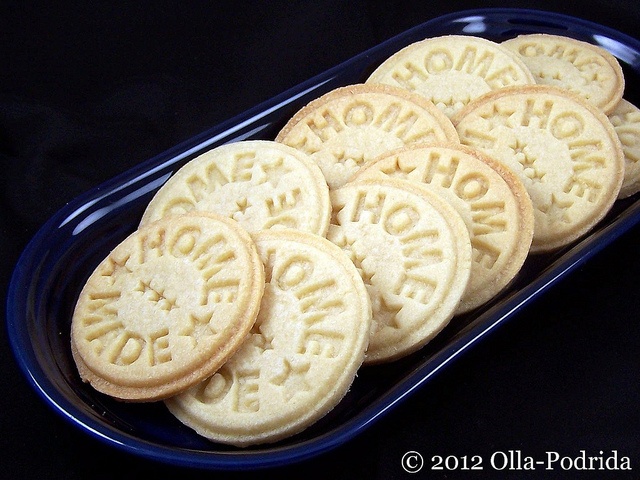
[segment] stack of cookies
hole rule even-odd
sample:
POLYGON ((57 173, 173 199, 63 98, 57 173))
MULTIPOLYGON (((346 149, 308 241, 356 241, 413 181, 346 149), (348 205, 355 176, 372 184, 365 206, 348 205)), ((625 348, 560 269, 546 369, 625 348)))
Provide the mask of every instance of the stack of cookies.
POLYGON ((617 61, 606 50, 570 38, 548 35, 525 35, 499 44, 479 37, 447 36, 418 41, 386 59, 363 83, 337 88, 302 107, 272 140, 244 140, 214 148, 187 163, 168 180, 149 203, 137 230, 115 248, 90 276, 77 302, 71 325, 71 349, 81 377, 99 391, 126 402, 163 401, 176 418, 210 440, 238 446, 274 442, 298 433, 328 413, 345 396, 361 366, 391 362, 418 351, 442 331, 454 316, 474 310, 492 300, 514 280, 529 255, 554 251, 579 239, 600 222, 617 199, 633 195, 640 189, 640 110, 622 98, 625 77, 617 61))

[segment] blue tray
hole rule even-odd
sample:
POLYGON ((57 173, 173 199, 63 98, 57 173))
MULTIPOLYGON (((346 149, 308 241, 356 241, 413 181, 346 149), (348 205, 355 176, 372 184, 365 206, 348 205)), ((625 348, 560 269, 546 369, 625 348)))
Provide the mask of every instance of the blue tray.
POLYGON ((545 32, 571 36, 603 46, 621 60, 627 81, 626 98, 637 105, 640 100, 640 41, 614 30, 572 17, 540 11, 513 9, 481 9, 442 16, 417 26, 256 107, 148 161, 77 198, 52 217, 28 244, 16 267, 8 290, 7 313, 8 333, 15 356, 30 384, 51 407, 85 432, 113 446, 133 454, 171 464, 213 469, 246 469, 282 465, 318 455, 349 441, 427 382, 455 358, 504 323, 562 278, 640 221, 639 195, 617 202, 611 212, 588 237, 551 255, 531 256, 509 289, 483 308, 457 318, 431 343, 415 354, 389 365, 362 368, 347 397, 325 418, 301 434, 273 445, 240 450, 212 443, 200 437, 173 418, 162 404, 122 404, 100 394, 80 381, 68 347, 71 312, 84 281, 110 250, 136 228, 143 211, 156 190, 181 166, 195 156, 220 144, 251 138, 271 139, 294 113, 307 102, 336 87, 364 81, 379 63, 402 47, 423 38, 448 34, 470 34, 500 41, 522 33, 545 32))

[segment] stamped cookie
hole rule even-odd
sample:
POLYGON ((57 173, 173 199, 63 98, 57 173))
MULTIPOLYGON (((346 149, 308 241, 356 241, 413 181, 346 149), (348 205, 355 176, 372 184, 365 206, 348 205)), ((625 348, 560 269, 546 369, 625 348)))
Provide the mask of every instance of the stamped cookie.
POLYGON ((470 280, 457 313, 464 313, 485 303, 506 287, 520 270, 528 255, 533 235, 534 220, 532 203, 522 182, 511 170, 480 151, 460 145, 423 145, 404 148, 384 156, 362 168, 355 177, 355 181, 362 179, 400 178, 428 186, 445 199, 456 209, 467 225, 473 250, 473 259, 470 280))
POLYGON ((295 114, 277 135, 276 140, 298 149, 311 156, 320 167, 330 188, 337 188, 343 185, 362 165, 385 152, 408 144, 438 141, 458 141, 457 133, 450 120, 434 105, 424 98, 399 88, 382 85, 357 84, 336 89, 311 102, 295 114))
POLYGON ((209 377, 237 350, 254 323, 264 288, 264 270, 252 238, 237 223, 223 217, 193 213, 160 220, 138 230, 121 242, 95 270, 89 278, 79 296, 72 319, 71 332, 72 353, 81 377, 99 391, 118 399, 129 401, 154 401, 173 395, 209 377))
POLYGON ((623 183, 618 198, 626 198, 640 191, 640 109, 636 106, 623 98, 609 116, 609 118, 621 142, 625 158, 625 171, 623 183))
POLYGON ((365 83, 381 83, 400 87, 424 96, 431 101, 450 117, 472 99, 493 90, 507 86, 534 84, 536 80, 519 56, 499 44, 480 37, 460 35, 449 35, 425 39, 414 43, 397 52, 386 60, 371 74, 365 83))
POLYGON ((604 113, 575 95, 555 87, 537 85, 526 87, 511 87, 488 94, 471 103, 454 118, 462 143, 483 151, 513 170, 525 184, 534 206, 535 224, 531 252, 549 251, 568 244, 585 234, 601 220, 616 200, 624 175, 624 160, 621 145, 613 126, 604 113))
POLYGON ((455 313, 469 281, 472 254, 468 231, 463 220, 451 205, 429 189, 407 181, 395 179, 350 182, 331 193, 334 215, 327 238, 346 251, 362 276, 371 297, 373 312, 373 328, 365 363, 370 364, 393 361, 417 350, 434 338, 449 322, 455 313))
POLYGON ((545 34, 525 34, 501 43, 519 55, 533 74, 537 83, 565 88, 579 95, 606 113, 610 114, 622 97, 625 83, 624 75, 621 66, 615 57, 603 48, 583 41, 564 36, 545 34))
POLYGON ((369 338, 371 323, 371 306, 367 291, 355 267, 341 250, 326 239, 303 232, 280 229, 260 232, 253 237, 265 266, 266 286, 257 320, 245 344, 216 374, 202 383, 166 401, 167 407, 178 419, 201 435, 213 441, 244 447, 250 445, 277 441, 301 431, 328 413, 345 395, 362 363, 369 338))
POLYGON ((159 190, 149 204, 142 218, 141 226, 170 214, 179 214, 193 210, 212 211, 236 220, 247 230, 252 232, 277 226, 295 228, 324 236, 328 227, 331 211, 327 184, 318 166, 300 151, 276 142, 264 140, 246 140, 217 147, 193 159, 176 172, 159 190))

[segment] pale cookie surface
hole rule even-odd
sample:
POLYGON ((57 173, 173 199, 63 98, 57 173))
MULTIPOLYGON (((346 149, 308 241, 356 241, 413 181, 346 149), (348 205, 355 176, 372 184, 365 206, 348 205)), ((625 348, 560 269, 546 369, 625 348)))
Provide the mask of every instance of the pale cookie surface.
POLYGON ((234 222, 223 217, 201 214, 191 214, 158 221, 133 233, 118 245, 94 271, 81 292, 73 315, 71 329, 72 352, 82 378, 96 389, 113 397, 131 401, 151 401, 165 398, 201 381, 216 371, 239 346, 255 321, 264 286, 264 270, 251 237, 234 222))
POLYGON ((320 167, 330 188, 337 188, 343 185, 362 165, 385 152, 412 143, 440 141, 458 141, 457 133, 450 120, 432 103, 421 97, 399 88, 382 85, 369 85, 359 84, 336 89, 311 102, 295 114, 278 134, 276 140, 298 149, 311 156, 320 167))
POLYGON ((327 238, 347 252, 363 278, 372 301, 373 315, 372 336, 364 363, 371 364, 393 361, 417 350, 434 338, 449 322, 454 315, 468 283, 471 269, 471 246, 466 225, 455 209, 433 191, 406 181, 395 179, 353 182, 331 192, 334 214, 327 238))
POLYGON ((640 191, 640 109, 628 101, 623 98, 609 116, 609 118, 621 142, 625 158, 625 171, 623 183, 618 198, 626 198, 640 191))
POLYGON ((580 98, 561 89, 540 85, 527 87, 513 87, 494 92, 472 102, 454 119, 463 143, 487 153, 510 168, 520 177, 528 191, 534 206, 535 224, 531 252, 550 251, 572 242, 586 233, 604 217, 617 197, 624 174, 624 160, 621 146, 613 126, 603 113, 580 98))
POLYGON ((371 74, 365 83, 383 83, 403 88, 421 95, 430 100, 449 117, 454 114, 471 100, 490 91, 507 86, 534 84, 535 79, 523 61, 511 51, 496 43, 480 37, 460 35, 450 35, 430 38, 416 42, 402 49, 387 59, 371 74))
POLYGON ((166 215, 179 214, 193 210, 215 212, 238 221, 246 230, 252 232, 277 226, 295 228, 324 236, 329 223, 331 210, 327 184, 318 166, 303 153, 280 143, 263 140, 246 140, 217 147, 191 160, 175 173, 156 194, 149 204, 143 216, 141 226, 166 215))
POLYGON ((603 48, 586 42, 563 36, 544 34, 527 34, 505 41, 501 44, 520 55, 535 77, 537 83, 564 88, 582 97, 606 113, 610 113, 622 97, 624 89, 624 76, 621 66, 615 57, 603 48))
POLYGON ((282 230, 261 231, 253 236, 265 266, 266 286, 258 318, 243 347, 211 378, 179 395, 165 401, 167 406, 177 418, 203 436, 213 441, 244 447, 250 445, 277 441, 301 431, 328 413, 346 394, 364 357, 371 325, 371 306, 366 289, 355 267, 341 250, 324 238, 302 232, 282 230))
POLYGON ((378 159, 360 170, 354 179, 397 178, 406 179, 431 188, 449 202, 463 218, 469 231, 473 253, 473 260, 470 281, 457 313, 463 313, 483 304, 502 290, 518 273, 528 255, 533 235, 534 220, 532 203, 523 184, 511 170, 479 151, 460 145, 423 145, 405 148, 378 159))

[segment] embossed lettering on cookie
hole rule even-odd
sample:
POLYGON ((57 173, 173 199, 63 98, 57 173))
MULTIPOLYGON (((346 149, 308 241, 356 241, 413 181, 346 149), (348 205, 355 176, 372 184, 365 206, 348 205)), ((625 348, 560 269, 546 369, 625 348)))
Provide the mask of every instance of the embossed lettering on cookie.
POLYGON ((197 212, 160 220, 134 232, 116 247, 89 278, 80 294, 73 316, 71 330, 72 353, 81 377, 96 389, 115 398, 130 401, 152 401, 166 398, 204 379, 218 369, 239 347, 255 321, 264 286, 264 271, 251 237, 234 221, 213 214, 197 212))
POLYGON ((624 176, 624 154, 617 133, 604 113, 581 98, 559 87, 536 85, 523 87, 510 87, 487 94, 471 102, 452 119, 458 131, 462 143, 485 152, 515 171, 524 183, 533 203, 535 216, 534 234, 531 249, 532 253, 550 251, 568 244, 584 235, 604 217, 618 197, 624 176))
POLYGON ((338 88, 312 101, 297 112, 278 133, 276 140, 306 152, 320 167, 330 188, 337 188, 345 184, 362 165, 391 150, 410 144, 429 142, 459 141, 458 135, 449 118, 431 102, 418 95, 397 87, 379 84, 358 84, 338 88))
POLYGON ((180 421, 208 439, 242 447, 276 441, 300 432, 325 415, 336 406, 348 391, 363 361, 371 327, 371 305, 365 285, 355 267, 341 249, 322 237, 293 229, 265 230, 254 235, 258 250, 265 266, 266 285, 257 320, 245 343, 218 372, 198 385, 165 401, 168 408, 180 421))
POLYGON ((445 35, 425 39, 414 43, 402 49, 383 62, 369 77, 365 83, 380 83, 399 87, 423 96, 431 101, 449 117, 453 116, 470 101, 488 92, 508 86, 536 84, 535 79, 526 64, 514 53, 500 44, 481 37, 462 35, 445 35))

